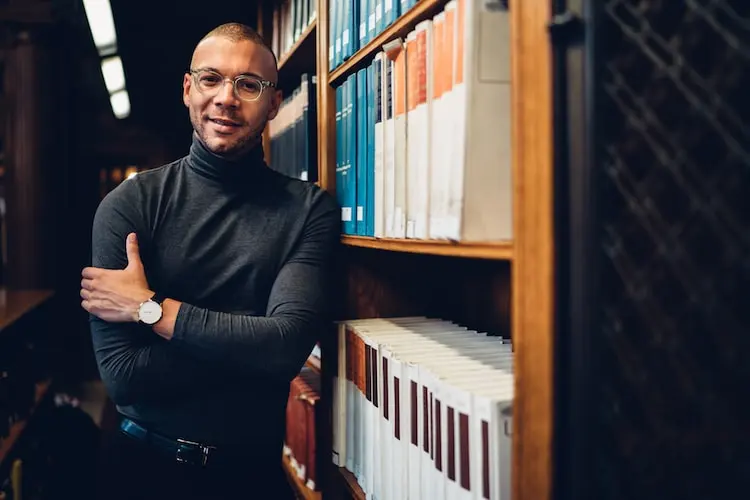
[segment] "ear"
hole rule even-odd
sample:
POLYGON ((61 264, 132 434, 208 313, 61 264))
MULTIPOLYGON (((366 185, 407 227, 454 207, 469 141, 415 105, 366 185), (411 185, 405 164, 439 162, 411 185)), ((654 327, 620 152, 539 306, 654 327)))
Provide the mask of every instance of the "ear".
POLYGON ((271 106, 269 110, 268 117, 268 121, 273 120, 277 116, 282 100, 282 92, 279 90, 274 90, 271 97, 271 106))
POLYGON ((186 107, 189 107, 190 100, 189 98, 189 94, 192 84, 192 78, 190 74, 186 73, 183 78, 183 102, 186 107))

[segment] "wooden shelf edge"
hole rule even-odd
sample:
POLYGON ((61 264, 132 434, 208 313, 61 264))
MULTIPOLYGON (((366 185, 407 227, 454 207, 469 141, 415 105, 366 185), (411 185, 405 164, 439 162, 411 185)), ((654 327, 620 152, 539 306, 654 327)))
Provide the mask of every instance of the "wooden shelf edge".
POLYGON ((296 52, 305 42, 309 37, 313 36, 317 27, 317 16, 305 29, 301 34, 299 38, 286 53, 282 56, 278 62, 278 71, 281 72, 285 65, 292 59, 296 52))
POLYGON ((33 415, 36 409, 44 398, 51 385, 51 379, 47 379, 37 383, 36 388, 34 404, 27 419, 21 420, 14 423, 10 427, 8 435, 0 444, 0 463, 2 463, 24 431, 29 420, 33 415))
POLYGON ((341 477, 348 491, 352 496, 356 500, 365 500, 366 496, 358 483, 356 478, 351 472, 344 468, 333 466, 337 470, 341 477))
POLYGON ((322 496, 320 492, 313 491, 306 487, 298 477, 291 465, 289 458, 285 455, 282 456, 282 461, 288 480, 295 491, 295 495, 298 499, 301 498, 305 500, 321 500, 322 496))
POLYGON ((448 0, 419 0, 410 10, 403 14, 392 24, 367 44, 365 47, 361 48, 329 74, 328 84, 332 85, 343 77, 351 72, 360 65, 362 61, 373 55, 378 51, 382 49, 382 46, 408 27, 416 24, 425 18, 427 13, 444 5, 448 0))
POLYGON ((513 254, 513 242, 503 241, 480 243, 455 243, 437 240, 424 240, 377 238, 349 235, 343 235, 341 241, 344 245, 393 251, 459 257, 498 260, 512 260, 513 254))

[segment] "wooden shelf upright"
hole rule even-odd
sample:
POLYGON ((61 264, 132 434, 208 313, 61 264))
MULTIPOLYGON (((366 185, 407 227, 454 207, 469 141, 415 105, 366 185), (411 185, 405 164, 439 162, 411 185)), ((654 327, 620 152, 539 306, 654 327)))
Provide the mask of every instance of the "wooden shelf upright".
MULTIPOLYGON (((342 236, 343 265, 347 285, 345 319, 407 315, 435 315, 464 323, 473 328, 491 330, 512 338, 515 358, 515 393, 513 407, 512 500, 552 500, 553 399, 554 295, 552 74, 551 49, 547 26, 552 15, 550 2, 510 2, 511 112, 513 240, 473 244, 342 236)), ((335 89, 348 76, 369 64, 386 42, 403 36, 444 7, 448 0, 419 0, 414 6, 332 72, 329 68, 329 0, 317 0, 317 20, 281 60, 283 71, 290 71, 289 62, 315 43, 314 63, 317 80, 318 185, 335 195, 336 187, 335 89)), ((322 498, 365 498, 353 475, 331 464, 330 453, 324 456, 324 468, 321 472, 322 498)), ((331 381, 335 372, 336 340, 330 335, 321 340, 323 393, 320 403, 326 406, 325 437, 331 438, 331 381)), ((259 7, 259 29, 270 40, 271 12, 279 0, 264 0, 259 7)), ((319 443, 327 451, 331 443, 319 443)))

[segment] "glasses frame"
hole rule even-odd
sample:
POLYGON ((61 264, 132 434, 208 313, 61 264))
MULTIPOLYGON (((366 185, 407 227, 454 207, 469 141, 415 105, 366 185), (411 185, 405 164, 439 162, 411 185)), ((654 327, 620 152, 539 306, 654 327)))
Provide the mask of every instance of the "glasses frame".
POLYGON ((189 69, 188 72, 192 77, 197 89, 201 93, 205 93, 205 91, 201 89, 197 77, 198 74, 204 72, 210 73, 222 79, 221 86, 217 86, 216 95, 220 91, 224 84, 228 81, 232 82, 233 93, 236 98, 244 102, 255 102, 261 98, 266 88, 276 88, 276 84, 270 81, 266 80, 250 75, 240 75, 233 78, 225 77, 216 71, 198 68, 199 69, 189 69), (256 80, 261 84, 261 91, 255 99, 245 99, 240 96, 236 86, 238 80, 249 78, 256 80))

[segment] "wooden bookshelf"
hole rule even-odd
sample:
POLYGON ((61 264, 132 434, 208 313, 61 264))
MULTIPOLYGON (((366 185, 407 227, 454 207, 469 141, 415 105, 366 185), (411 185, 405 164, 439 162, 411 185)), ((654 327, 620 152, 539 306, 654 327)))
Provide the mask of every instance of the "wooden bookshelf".
POLYGON ((315 42, 316 36, 315 32, 317 27, 317 18, 302 32, 299 38, 287 52, 279 59, 278 64, 279 72, 290 71, 290 67, 299 59, 305 59, 305 63, 310 65, 314 69, 314 63, 310 64, 305 55, 308 54, 315 56, 315 50, 316 46, 315 42))
POLYGON ((379 238, 346 235, 341 238, 344 245, 402 252, 471 258, 501 260, 512 260, 512 242, 465 243, 457 243, 435 240, 422 240, 379 238))
MULTIPOLYGON (((511 108, 513 240, 481 243, 459 243, 342 235, 340 263, 345 291, 338 320, 406 315, 425 315, 454 320, 471 328, 512 337, 515 360, 515 391, 513 407, 512 500, 548 500, 552 499, 554 398, 554 250, 552 88, 552 64, 548 26, 552 15, 550 2, 510 2, 511 108)), ((300 68, 290 62, 296 58, 314 64, 317 77, 318 185, 332 194, 336 194, 336 153, 335 90, 348 76, 370 64, 384 44, 399 37, 403 39, 416 25, 441 11, 448 0, 419 0, 414 6, 332 72, 329 67, 329 0, 317 0, 317 22, 280 61, 286 79, 298 79, 300 68), (314 42, 314 58, 307 52, 314 42)), ((326 410, 319 446, 328 465, 320 472, 324 498, 366 498, 352 473, 332 464, 330 460, 332 381, 336 371, 337 341, 333 335, 321 337, 323 394, 320 402, 326 410)), ((269 27, 273 0, 261 1, 259 26, 269 27)))
POLYGON ((289 482, 294 490, 296 498, 299 500, 321 500, 322 496, 320 492, 309 490, 297 476, 288 457, 284 455, 281 460, 289 482))
POLYGON ((365 500, 366 496, 358 483, 357 479, 351 472, 344 468, 334 467, 341 483, 351 497, 356 500, 365 500))
POLYGON ((379 35, 345 61, 329 74, 328 81, 330 85, 337 85, 343 77, 359 69, 371 59, 377 51, 381 50, 383 45, 389 41, 401 37, 405 37, 419 22, 430 17, 440 10, 446 4, 448 0, 420 0, 410 9, 379 35))
POLYGON ((37 290, 10 290, 0 286, 0 332, 10 326, 17 321, 48 300, 54 295, 54 291, 41 289, 37 290))

